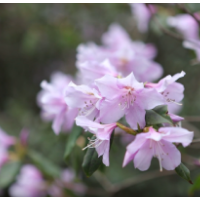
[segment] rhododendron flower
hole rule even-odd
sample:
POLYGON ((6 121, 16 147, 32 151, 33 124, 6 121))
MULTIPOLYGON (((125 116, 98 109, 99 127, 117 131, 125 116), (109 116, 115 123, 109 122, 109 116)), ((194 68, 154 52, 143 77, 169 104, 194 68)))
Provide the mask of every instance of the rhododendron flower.
POLYGON ((165 100, 165 104, 167 104, 169 113, 173 113, 180 109, 180 105, 183 105, 179 103, 182 99, 183 99, 184 95, 183 96, 184 86, 180 83, 175 82, 180 78, 185 76, 185 72, 182 71, 181 73, 178 73, 173 76, 169 75, 162 79, 157 83, 146 83, 145 86, 147 88, 155 88, 158 92, 162 94, 165 100))
POLYGON ((46 186, 44 181, 40 172, 35 166, 29 164, 22 166, 20 173, 17 178, 17 181, 9 188, 9 192, 11 196, 18 197, 36 197, 45 196, 46 192, 46 186))
POLYGON ((143 33, 146 32, 147 32, 150 19, 152 14, 151 15, 152 11, 154 14, 155 10, 155 7, 153 5, 149 5, 148 4, 149 8, 143 3, 132 3, 130 4, 132 12, 136 19, 137 23, 138 30, 143 33), (149 10, 150 9, 152 10, 149 10))
MULTIPOLYGON (((172 17, 168 17, 167 21, 168 25, 175 28, 183 35, 185 39, 198 39, 199 37, 199 28, 198 24, 194 18, 191 15, 187 14, 182 14, 172 17)), ((198 15, 197 13, 196 15, 198 15)))
POLYGON ((125 115, 126 116, 126 120, 133 129, 137 129, 138 125, 143 129, 146 123, 145 118, 146 110, 150 110, 159 105, 164 104, 164 100, 161 94, 160 94, 154 89, 148 89, 144 88, 144 84, 137 81, 132 73, 125 78, 120 79, 116 78, 106 75, 100 79, 98 79, 95 81, 97 85, 102 96, 106 99, 101 103, 99 120, 104 123, 112 123, 117 121, 125 115))
POLYGON ((72 82, 70 82, 70 83, 66 89, 65 94, 65 100, 67 104, 68 105, 73 108, 79 108, 79 112, 78 115, 80 116, 84 116, 92 120, 98 116, 99 112, 99 108, 102 98, 99 93, 97 89, 89 87, 90 86, 84 85, 76 85, 72 82))
POLYGON ((117 126, 116 123, 106 124, 102 124, 95 122, 92 121, 84 117, 77 117, 76 119, 76 123, 77 125, 87 129, 88 130, 92 133, 95 134, 96 138, 95 140, 91 140, 90 138, 90 144, 83 149, 90 148, 96 148, 96 150, 98 154, 99 158, 101 156, 103 156, 103 163, 107 166, 109 166, 109 159, 110 141, 111 135, 113 131, 117 126))
POLYGON ((132 159, 135 167, 142 171, 144 171, 148 169, 150 165, 151 161, 153 157, 157 157, 159 162, 161 172, 163 167, 167 170, 174 170, 181 162, 181 155, 179 151, 173 143, 181 143, 185 147, 189 145, 192 141, 193 137, 193 132, 189 132, 188 130, 182 128, 174 127, 165 127, 161 128, 157 131, 150 126, 149 131, 150 132, 138 134, 133 142, 127 146, 127 150, 124 159, 123 163, 123 167, 127 165, 132 159))
POLYGON ((60 72, 56 72, 58 73, 54 73, 51 77, 51 84, 46 81, 42 81, 41 85, 42 89, 42 90, 38 95, 38 105, 41 107, 42 111, 42 117, 44 120, 53 121, 52 127, 55 133, 58 134, 61 130, 66 131, 70 130, 73 125, 74 121, 75 118, 79 110, 70 108, 66 103, 64 99, 65 97, 65 89, 66 87, 72 79, 71 77, 64 74, 60 72))
POLYGON ((78 52, 77 56, 78 60, 76 64, 78 68, 83 70, 83 66, 87 66, 87 68, 90 68, 90 73, 92 69, 95 70, 95 66, 91 64, 91 61, 98 63, 100 63, 107 59, 110 61, 111 65, 115 67, 115 71, 110 71, 109 69, 109 74, 111 73, 121 74, 124 76, 126 76, 132 72, 133 72, 136 78, 140 81, 153 81, 157 79, 162 75, 163 71, 162 67, 157 63, 151 60, 156 56, 156 51, 155 47, 151 44, 146 44, 136 41, 134 43, 126 32, 120 25, 116 24, 112 24, 109 28, 108 32, 104 33, 102 37, 102 41, 105 46, 98 46, 90 42, 88 45, 79 45, 78 52), (84 62, 88 62, 87 65, 83 64, 84 62))
POLYGON ((83 81, 83 82, 88 84, 91 85, 94 83, 94 80, 102 77, 107 74, 111 74, 109 75, 116 77, 121 76, 120 73, 117 72, 115 67, 112 65, 108 59, 107 59, 102 62, 101 63, 96 61, 90 61, 84 62, 79 64, 78 67, 84 80, 83 81))

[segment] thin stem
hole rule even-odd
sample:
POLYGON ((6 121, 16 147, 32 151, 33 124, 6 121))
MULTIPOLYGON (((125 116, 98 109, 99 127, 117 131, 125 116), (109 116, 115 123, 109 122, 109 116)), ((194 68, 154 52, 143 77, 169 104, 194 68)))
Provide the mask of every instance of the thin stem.
POLYGON ((130 128, 125 126, 122 124, 118 122, 116 123, 119 128, 123 130, 127 133, 132 135, 136 135, 138 133, 136 131, 130 128))

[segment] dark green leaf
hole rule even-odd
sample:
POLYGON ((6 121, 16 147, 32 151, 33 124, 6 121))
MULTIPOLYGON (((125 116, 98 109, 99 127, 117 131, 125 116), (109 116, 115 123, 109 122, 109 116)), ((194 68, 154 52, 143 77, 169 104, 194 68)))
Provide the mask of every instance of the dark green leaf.
POLYGON ((64 158, 66 162, 68 158, 70 154, 71 154, 74 147, 77 139, 80 135, 81 134, 83 129, 75 124, 74 125, 74 126, 69 136, 66 147, 64 157, 64 158))
POLYGON ((186 180, 191 184, 193 184, 191 180, 190 173, 189 169, 182 163, 177 167, 175 169, 176 173, 181 177, 186 180))
POLYGON ((3 166, 0 171, 0 188, 4 188, 8 186, 13 182, 14 182, 16 175, 18 175, 19 172, 21 167, 21 163, 18 161, 11 161, 13 162, 9 162, 4 165, 3 166))
MULTIPOLYGON (((103 163, 102 162, 102 156, 100 157, 99 158, 95 148, 88 148, 83 161, 82 166, 85 173, 88 177, 92 175, 103 163)), ((111 136, 110 143, 110 150, 111 148, 111 147, 114 135, 114 130, 111 136)), ((94 139, 97 137, 93 136, 92 139, 94 139)))
POLYGON ((162 106, 158 106, 151 110, 147 110, 146 113, 145 120, 146 118, 146 125, 149 126, 154 125, 158 125, 164 123, 168 123, 172 125, 173 125, 172 121, 169 115, 168 114, 167 106, 165 105, 160 105, 162 106))
POLYGON ((47 176, 52 178, 59 177, 60 175, 60 171, 59 167, 58 167, 53 163, 45 157, 38 153, 32 150, 28 152, 29 157, 30 157, 35 165, 47 176))

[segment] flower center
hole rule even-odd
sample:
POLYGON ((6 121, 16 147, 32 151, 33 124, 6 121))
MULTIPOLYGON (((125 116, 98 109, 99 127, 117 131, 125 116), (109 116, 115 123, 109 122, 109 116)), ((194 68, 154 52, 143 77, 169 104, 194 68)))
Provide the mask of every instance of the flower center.
POLYGON ((163 92, 161 93, 165 98, 167 102, 169 102, 174 103, 178 105, 182 105, 182 104, 175 101, 175 99, 172 99, 168 98, 169 92, 163 92))
POLYGON ((84 107, 79 109, 79 115, 83 116, 87 116, 91 114, 96 108, 95 105, 98 100, 97 98, 93 98, 95 99, 91 99, 89 100, 84 102, 84 107))
POLYGON ((125 87, 126 89, 126 90, 125 94, 120 97, 120 103, 118 104, 121 108, 123 110, 130 107, 130 106, 134 106, 133 105, 136 100, 136 96, 134 94, 134 88, 129 87, 125 87))

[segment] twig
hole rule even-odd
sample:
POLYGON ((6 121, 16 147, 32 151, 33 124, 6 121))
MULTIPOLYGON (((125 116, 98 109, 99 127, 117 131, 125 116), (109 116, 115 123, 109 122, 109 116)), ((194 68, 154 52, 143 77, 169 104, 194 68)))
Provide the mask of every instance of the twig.
POLYGON ((196 143, 200 142, 200 139, 196 139, 192 141, 190 145, 196 143))
POLYGON ((183 11, 192 16, 199 25, 200 27, 200 22, 198 18, 196 17, 194 13, 190 12, 185 6, 186 5, 177 3, 177 6, 183 11))
POLYGON ((200 122, 200 116, 185 116, 184 119, 191 122, 200 122))

